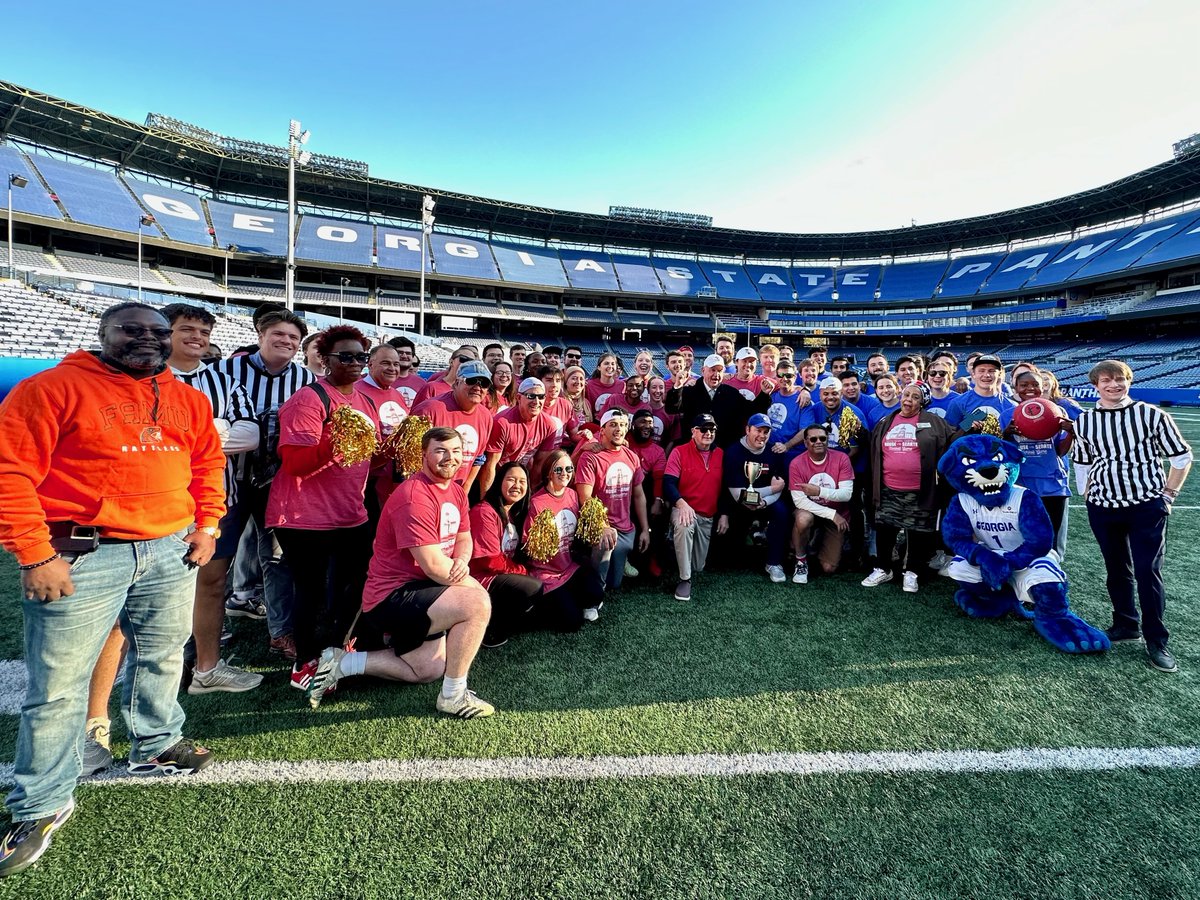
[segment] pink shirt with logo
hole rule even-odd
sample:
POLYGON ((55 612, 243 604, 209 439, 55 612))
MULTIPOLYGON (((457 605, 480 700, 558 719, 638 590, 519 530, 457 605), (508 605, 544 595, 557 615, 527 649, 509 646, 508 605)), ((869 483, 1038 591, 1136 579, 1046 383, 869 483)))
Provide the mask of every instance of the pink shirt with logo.
POLYGON ((605 385, 597 378, 587 380, 585 387, 585 396, 592 408, 597 422, 611 400, 624 396, 624 381, 618 378, 612 385, 605 385))
MULTIPOLYGON (((839 451, 831 451, 826 453, 825 459, 820 463, 815 462, 806 451, 793 459, 789 467, 788 490, 799 490, 803 484, 810 484, 822 488, 837 489, 840 482, 854 480, 853 466, 848 455, 839 451)), ((848 509, 850 503, 833 503, 818 497, 809 497, 814 503, 841 511, 848 509)))
MULTIPOLYGON (((502 523, 499 515, 489 503, 481 502, 470 509, 470 527, 472 538, 472 559, 489 558, 504 555, 510 562, 521 542, 515 526, 511 522, 506 526, 502 523)), ((489 588, 496 575, 486 575, 476 578, 485 589, 489 588)))
POLYGON ((546 403, 541 414, 555 424, 556 446, 562 446, 570 442, 568 434, 573 424, 577 428, 579 423, 574 423, 576 416, 573 405, 570 400, 561 394, 553 403, 546 403))
POLYGON ((666 454, 663 448, 653 441, 643 445, 631 442, 628 446, 639 459, 645 477, 650 477, 652 485, 650 499, 662 496, 662 483, 667 461, 666 454))
POLYGON ((725 378, 722 383, 730 386, 736 389, 748 400, 754 400, 760 391, 762 379, 761 375, 755 374, 748 380, 744 380, 734 376, 725 378))
POLYGON ((409 411, 416 405, 416 396, 426 385, 425 380, 413 370, 409 375, 400 377, 395 381, 393 387, 405 396, 409 411))
POLYGON ((571 557, 570 549, 576 530, 580 506, 578 495, 573 488, 567 487, 561 497, 555 497, 544 489, 534 494, 530 501, 530 507, 522 540, 527 539, 529 530, 536 515, 544 510, 549 510, 554 516, 559 536, 558 554, 543 564, 531 559, 527 567, 530 574, 543 582, 545 591, 552 591, 570 579, 579 566, 571 557))
POLYGON ((543 413, 528 421, 523 419, 517 406, 495 414, 489 440, 486 446, 486 453, 499 453, 498 465, 517 460, 528 469, 532 463, 536 452, 553 450, 558 444, 557 430, 553 421, 543 413))
POLYGON ((463 462, 454 480, 460 484, 465 483, 476 457, 484 452, 484 447, 491 434, 493 416, 482 402, 470 412, 466 412, 459 406, 453 393, 419 404, 412 412, 413 415, 423 415, 429 417, 434 427, 450 427, 458 432, 463 441, 463 462))
POLYGON ((905 417, 897 412, 882 442, 883 485, 895 491, 918 491, 921 483, 921 462, 916 429, 920 416, 905 417))
POLYGON ((371 399, 375 404, 382 434, 386 437, 399 426, 407 416, 411 407, 407 397, 393 385, 385 388, 365 379, 356 384, 356 388, 371 399))
POLYGON ((454 482, 440 484, 433 481, 421 470, 399 485, 389 498, 382 512, 363 595, 363 611, 368 611, 381 602, 393 591, 412 581, 429 580, 411 552, 411 548, 437 545, 446 558, 452 558, 458 533, 470 531, 470 521, 466 495, 461 486, 454 482))
POLYGON ((610 525, 622 534, 634 530, 631 514, 632 488, 642 483, 645 474, 639 459, 628 447, 622 446, 611 450, 585 451, 580 458, 576 472, 576 482, 580 485, 592 485, 594 496, 601 500, 608 511, 610 525))

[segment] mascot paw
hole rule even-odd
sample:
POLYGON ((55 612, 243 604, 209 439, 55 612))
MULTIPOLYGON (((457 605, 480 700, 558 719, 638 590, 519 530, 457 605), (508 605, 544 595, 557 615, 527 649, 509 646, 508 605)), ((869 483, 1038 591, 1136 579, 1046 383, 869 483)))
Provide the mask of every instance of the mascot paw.
POLYGON ((1012 573, 1012 567, 1008 560, 997 554, 989 552, 979 553, 978 562, 984 582, 995 591, 1000 591, 1006 584, 1012 573))
POLYGON ((1111 645, 1106 634, 1069 611, 1064 615, 1053 617, 1035 616, 1034 627, 1041 636, 1057 648, 1068 653, 1097 653, 1109 650, 1111 645))
POLYGON ((969 616, 979 618, 1000 618, 1012 609, 1012 598, 1003 593, 990 591, 985 586, 976 584, 961 585, 955 594, 955 602, 969 616))

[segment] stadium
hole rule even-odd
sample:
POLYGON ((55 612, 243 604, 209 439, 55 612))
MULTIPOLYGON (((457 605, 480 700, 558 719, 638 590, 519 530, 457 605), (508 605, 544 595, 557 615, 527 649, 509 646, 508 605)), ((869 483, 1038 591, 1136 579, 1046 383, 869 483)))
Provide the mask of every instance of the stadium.
MULTIPOLYGON (((726 595, 686 610, 648 580, 624 592, 601 626, 573 635, 529 634, 481 660, 471 679, 504 710, 483 726, 434 720, 421 690, 368 683, 315 712, 299 708, 251 622, 238 621, 230 646, 267 679, 260 690, 233 698, 183 697, 189 727, 220 754, 213 772, 149 788, 108 773, 82 785, 76 820, 28 879, 0 881, 0 897, 787 896, 1196 896, 1200 891, 1196 803, 1200 724, 1195 654, 1183 649, 1184 672, 1167 684, 1117 648, 1102 659, 1053 655, 1021 622, 973 623, 954 609, 949 582, 911 599, 863 597, 855 580, 835 581, 819 601, 758 578, 732 576, 726 595), (153 839, 129 839, 122 821, 153 828, 153 839)), ((1052 369, 1068 395, 1086 403, 1097 397, 1086 376, 1096 359, 1120 357, 1136 372, 1132 395, 1165 407, 1200 407, 1200 138, 1180 141, 1169 160, 1091 190, 993 214, 905 229, 800 235, 715 227, 705 218, 630 208, 599 216, 372 178, 370 163, 307 153, 299 123, 279 146, 234 138, 154 111, 140 124, 9 82, 0 82, 0 174, 6 181, 7 246, 0 253, 0 394, 78 348, 94 348, 100 312, 120 300, 201 303, 218 317, 212 337, 226 352, 256 340, 250 317, 263 302, 286 302, 316 330, 347 321, 379 341, 402 334, 416 341, 423 370, 441 369, 459 344, 579 345, 589 373, 602 353, 615 352, 628 370, 637 352, 650 350, 661 375, 667 351, 687 343, 701 359, 722 334, 752 346, 826 347, 863 365, 868 355, 979 351, 1052 369)), ((24 671, 15 561, 5 555, 0 674, 0 757, 11 779, 24 671)), ((1191 535, 1200 506, 1194 481, 1179 500, 1166 573, 1173 625, 1187 642, 1200 631, 1200 598, 1189 579, 1200 557, 1191 535)), ((1068 568, 1075 607, 1096 623, 1108 613, 1102 568, 1083 551, 1093 539, 1076 500, 1068 568)), ((1191 443, 1200 437, 1200 416, 1183 408, 1176 417, 1191 443)), ((115 715, 114 752, 128 750, 115 715)))

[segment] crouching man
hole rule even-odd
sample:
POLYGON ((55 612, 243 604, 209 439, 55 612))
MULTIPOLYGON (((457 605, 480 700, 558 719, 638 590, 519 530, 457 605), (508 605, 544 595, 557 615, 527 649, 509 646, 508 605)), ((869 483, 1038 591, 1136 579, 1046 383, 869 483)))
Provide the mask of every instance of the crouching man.
POLYGON ((486 590, 468 574, 472 546, 467 495, 454 479, 463 461, 463 444, 458 432, 445 426, 429 429, 422 438, 423 468, 396 488, 383 508, 363 596, 363 619, 374 631, 390 635, 390 649, 351 652, 332 646, 323 652, 307 693, 314 709, 342 677, 363 674, 396 681, 426 684, 442 677, 442 689, 435 704, 438 711, 464 719, 489 716, 495 709, 467 688, 468 671, 480 647, 492 610, 486 590))

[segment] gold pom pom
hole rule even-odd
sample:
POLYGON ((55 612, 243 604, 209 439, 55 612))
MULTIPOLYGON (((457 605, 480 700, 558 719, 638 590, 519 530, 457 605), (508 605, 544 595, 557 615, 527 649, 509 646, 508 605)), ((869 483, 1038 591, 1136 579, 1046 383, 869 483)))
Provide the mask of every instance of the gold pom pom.
POLYGON ((605 529, 609 527, 608 512, 602 502, 597 498, 593 497, 584 503, 581 508, 577 526, 576 535, 579 539, 593 546, 598 544, 605 529))
POLYGON ((526 551, 530 558, 540 563, 545 563, 558 554, 560 546, 560 537, 553 512, 547 509, 540 512, 536 515, 531 524, 525 546, 526 551))
POLYGON ((838 422, 839 438, 839 445, 845 448, 849 448, 850 444, 856 437, 861 429, 861 421, 847 405, 843 409, 838 422))
POLYGON ((376 451, 377 441, 375 426, 368 417, 348 404, 342 404, 331 415, 331 444, 335 457, 340 457, 340 464, 345 468, 370 460, 376 451))
POLYGON ((400 426, 384 441, 380 451, 396 462, 406 477, 421 469, 423 462, 421 444, 424 433, 434 426, 430 418, 422 415, 410 415, 404 419, 400 426))
POLYGON ((986 416, 982 421, 980 433, 987 434, 999 437, 1003 434, 1000 426, 1000 422, 998 414, 993 410, 988 410, 986 416))

